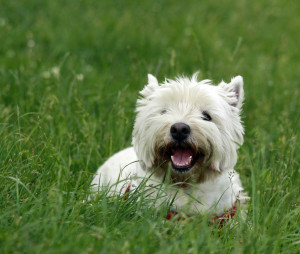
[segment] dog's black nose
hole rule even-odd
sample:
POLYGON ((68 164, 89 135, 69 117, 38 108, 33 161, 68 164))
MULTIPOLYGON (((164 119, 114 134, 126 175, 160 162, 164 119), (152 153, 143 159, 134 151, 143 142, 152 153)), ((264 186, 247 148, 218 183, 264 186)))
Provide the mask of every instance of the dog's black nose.
POLYGON ((170 129, 171 136, 177 141, 184 141, 189 135, 191 131, 190 126, 184 123, 176 123, 172 125, 170 129))

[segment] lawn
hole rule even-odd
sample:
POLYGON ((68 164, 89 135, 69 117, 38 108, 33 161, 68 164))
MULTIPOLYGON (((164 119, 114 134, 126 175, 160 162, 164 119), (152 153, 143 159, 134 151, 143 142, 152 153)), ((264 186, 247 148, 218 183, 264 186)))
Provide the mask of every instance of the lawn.
MULTIPOLYGON (((0 239, 1 253, 300 253, 300 146, 297 138, 300 127, 299 117, 300 109, 300 2, 291 0, 189 1, 86 0, 76 1, 0 0, 0 239), (158 213, 149 199, 138 200, 136 195, 126 201, 119 197, 107 198, 104 191, 94 200, 84 203, 94 172, 112 153, 131 145, 131 134, 135 115, 134 110, 138 92, 146 84, 148 72, 156 75, 159 81, 182 74, 190 76, 198 70, 200 79, 212 79, 214 84, 240 74, 244 77, 245 101, 243 116, 245 131, 245 143, 239 151, 239 158, 236 168, 251 199, 246 220, 237 215, 238 224, 231 228, 227 225, 221 229, 208 224, 206 219, 199 215, 184 221, 165 221, 164 212, 158 213)), ((166 204, 162 211, 169 209, 166 204)))

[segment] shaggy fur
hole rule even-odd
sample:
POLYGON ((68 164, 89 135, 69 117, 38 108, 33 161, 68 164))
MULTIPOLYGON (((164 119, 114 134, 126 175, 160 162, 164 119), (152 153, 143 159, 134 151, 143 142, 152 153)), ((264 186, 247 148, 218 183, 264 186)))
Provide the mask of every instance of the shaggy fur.
MULTIPOLYGON (((131 189, 137 188, 144 178, 150 177, 146 184, 150 188, 155 184, 163 182, 163 189, 166 194, 165 198, 173 199, 175 197, 173 205, 175 210, 191 214, 202 212, 220 214, 231 207, 241 195, 243 189, 238 174, 233 170, 237 160, 237 150, 243 142, 243 127, 241 123, 240 114, 244 97, 242 77, 238 76, 232 79, 229 84, 222 82, 217 86, 211 85, 210 80, 197 81, 197 73, 191 79, 183 77, 172 80, 166 79, 164 83, 159 84, 156 78, 148 74, 148 84, 140 93, 142 97, 137 100, 136 117, 133 133, 132 147, 123 150, 109 158, 98 170, 92 182, 93 187, 95 191, 104 186, 112 185, 111 194, 123 194, 130 184, 131 189)), ((153 189, 153 197, 157 190, 153 189)))

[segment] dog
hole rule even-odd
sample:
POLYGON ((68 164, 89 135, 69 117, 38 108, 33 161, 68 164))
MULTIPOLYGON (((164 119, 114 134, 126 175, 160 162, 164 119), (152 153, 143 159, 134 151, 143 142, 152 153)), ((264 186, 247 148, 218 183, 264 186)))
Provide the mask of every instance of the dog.
POLYGON ((244 131, 240 115, 244 98, 243 80, 241 76, 234 77, 228 84, 223 81, 217 85, 212 85, 210 80, 197 81, 197 73, 190 78, 181 76, 174 80, 167 79, 159 85, 157 78, 148 73, 148 83, 140 93, 141 97, 137 101, 135 122, 133 132, 132 147, 127 148, 111 156, 97 171, 91 183, 94 192, 112 186, 109 190, 110 195, 126 195, 135 190, 146 180, 146 188, 152 188, 151 196, 155 197, 161 190, 166 194, 155 200, 158 205, 167 199, 172 201, 171 213, 175 214, 179 212, 189 216, 197 214, 208 214, 217 218, 230 218, 235 214, 237 203, 244 198, 242 185, 238 174, 234 169, 237 159, 237 151, 243 143, 244 131))

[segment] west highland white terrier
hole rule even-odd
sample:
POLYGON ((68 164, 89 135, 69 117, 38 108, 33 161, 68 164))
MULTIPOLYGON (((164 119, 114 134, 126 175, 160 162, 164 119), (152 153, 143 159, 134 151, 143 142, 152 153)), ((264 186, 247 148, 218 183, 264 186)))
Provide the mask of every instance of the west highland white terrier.
POLYGON ((172 209, 174 213, 180 212, 189 215, 201 213, 212 214, 215 219, 230 218, 234 215, 237 203, 244 197, 242 194, 243 188, 240 181, 238 173, 233 170, 237 160, 237 150, 243 142, 243 128, 240 117, 241 109, 244 98, 243 81, 241 76, 234 77, 229 84, 222 81, 218 86, 211 85, 211 80, 197 81, 197 73, 192 78, 180 77, 175 80, 166 79, 164 83, 159 84, 155 76, 148 74, 148 83, 140 93, 141 97, 137 100, 136 117, 133 133, 132 147, 127 148, 113 155, 99 168, 92 182, 93 189, 98 192, 102 187, 112 186, 109 193, 113 195, 119 194, 127 196, 134 190, 146 179, 146 186, 152 189, 152 197, 162 191, 167 195, 157 200, 158 205, 164 199, 172 200, 172 209), (161 187, 157 188, 159 182, 161 187))

